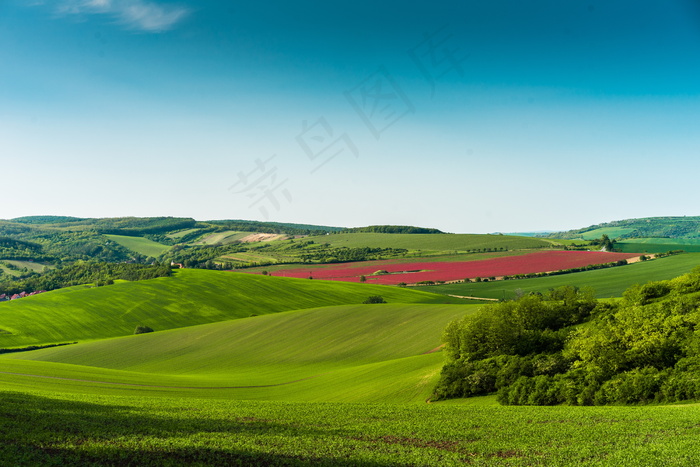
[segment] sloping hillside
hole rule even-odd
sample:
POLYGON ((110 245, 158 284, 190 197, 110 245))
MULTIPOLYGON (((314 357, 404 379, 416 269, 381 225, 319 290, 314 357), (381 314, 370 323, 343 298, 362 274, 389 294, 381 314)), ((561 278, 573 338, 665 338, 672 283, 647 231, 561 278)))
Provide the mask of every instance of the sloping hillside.
POLYGON ((0 348, 4 348, 131 335, 137 325, 150 326, 157 331, 276 312, 324 306, 361 303, 371 295, 381 295, 390 303, 448 303, 457 300, 423 292, 364 284, 347 284, 313 280, 284 278, 203 270, 178 270, 173 276, 136 282, 125 282, 98 288, 70 288, 0 304, 0 348))
POLYGON ((583 239, 587 240, 599 238, 604 234, 612 239, 616 238, 620 239, 654 237, 685 239, 700 238, 700 216, 684 216, 682 217, 656 217, 621 220, 598 224, 579 229, 549 234, 547 238, 578 239, 583 239))

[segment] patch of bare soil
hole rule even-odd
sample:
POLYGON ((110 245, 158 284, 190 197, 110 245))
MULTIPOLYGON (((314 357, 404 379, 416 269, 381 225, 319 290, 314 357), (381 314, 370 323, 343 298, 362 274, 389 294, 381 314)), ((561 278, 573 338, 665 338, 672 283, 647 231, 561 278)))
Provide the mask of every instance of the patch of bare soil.
POLYGON ((240 242, 245 243, 267 242, 281 239, 288 237, 285 235, 279 234, 257 233, 246 236, 239 240, 240 242))

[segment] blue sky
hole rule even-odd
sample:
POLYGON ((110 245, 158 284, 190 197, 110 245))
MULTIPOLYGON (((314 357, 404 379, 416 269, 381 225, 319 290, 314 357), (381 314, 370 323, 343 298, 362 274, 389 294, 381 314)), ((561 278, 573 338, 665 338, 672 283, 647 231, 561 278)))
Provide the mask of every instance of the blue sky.
POLYGON ((0 4, 0 154, 4 170, 1 218, 47 214, 93 217, 174 215, 208 219, 251 219, 331 225, 406 224, 435 227, 454 232, 519 231, 574 228, 616 219, 662 215, 696 215, 700 109, 700 4, 695 1, 449 1, 415 2, 228 1, 74 0, 32 1, 6 0, 0 4))

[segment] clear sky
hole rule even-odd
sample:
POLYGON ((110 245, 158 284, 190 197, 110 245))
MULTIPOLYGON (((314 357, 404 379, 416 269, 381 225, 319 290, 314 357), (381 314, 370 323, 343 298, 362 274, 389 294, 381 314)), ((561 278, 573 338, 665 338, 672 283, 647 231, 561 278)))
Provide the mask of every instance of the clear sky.
POLYGON ((2 199, 0 218, 47 214, 92 217, 172 215, 208 219, 250 219, 330 225, 410 224, 457 232, 560 230, 625 218, 667 215, 697 215, 700 169, 700 2, 692 1, 435 0, 430 2, 306 1, 0 0, 0 150, 2 199))

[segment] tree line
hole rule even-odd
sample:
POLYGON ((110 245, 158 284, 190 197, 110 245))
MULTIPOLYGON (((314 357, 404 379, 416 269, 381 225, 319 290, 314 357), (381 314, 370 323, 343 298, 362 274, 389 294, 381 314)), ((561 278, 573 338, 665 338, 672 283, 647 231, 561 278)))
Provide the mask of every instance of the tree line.
POLYGON ((171 268, 166 265, 149 265, 129 263, 78 262, 70 265, 48 271, 43 274, 33 274, 23 279, 0 282, 0 293, 13 294, 22 292, 49 291, 71 286, 88 284, 101 285, 107 285, 118 279, 133 281, 171 276, 171 268))
POLYGON ((441 234, 445 232, 432 228, 426 228, 411 226, 385 225, 376 225, 370 226, 344 229, 339 233, 383 233, 406 234, 441 234))

